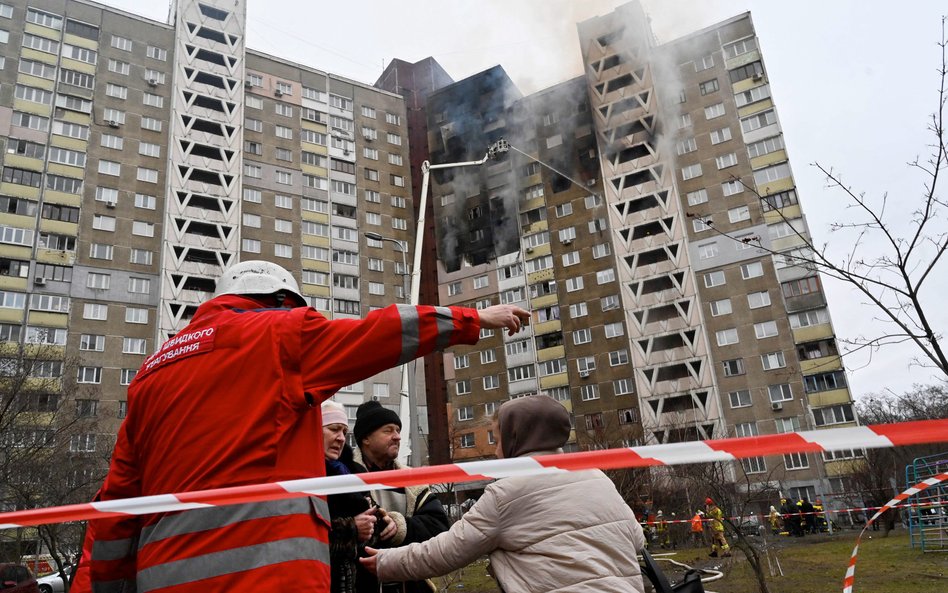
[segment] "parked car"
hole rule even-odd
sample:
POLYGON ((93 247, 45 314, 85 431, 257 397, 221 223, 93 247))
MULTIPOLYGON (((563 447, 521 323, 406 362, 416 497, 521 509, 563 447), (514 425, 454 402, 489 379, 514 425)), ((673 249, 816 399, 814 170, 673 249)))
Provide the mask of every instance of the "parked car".
MULTIPOLYGON (((40 578, 37 581, 40 593, 63 593, 65 590, 65 585, 62 577, 58 571, 40 578)), ((72 572, 74 567, 70 565, 65 567, 64 571, 66 575, 65 579, 68 579, 72 572)))
POLYGON ((13 564, 5 563, 0 565, 0 590, 3 593, 39 593, 39 589, 35 578, 27 567, 19 564, 13 564))

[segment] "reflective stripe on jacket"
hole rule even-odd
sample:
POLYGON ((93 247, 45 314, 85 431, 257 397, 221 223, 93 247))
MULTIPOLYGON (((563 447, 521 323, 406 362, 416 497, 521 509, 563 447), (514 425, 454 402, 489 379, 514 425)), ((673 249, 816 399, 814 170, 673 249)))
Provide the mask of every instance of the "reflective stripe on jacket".
MULTIPOLYGON (((98 499, 108 500, 320 476, 325 474, 320 403, 341 388, 439 348, 478 341, 479 319, 476 310, 460 308, 391 306, 371 313, 364 319, 328 320, 312 308, 262 309, 255 299, 225 294, 200 306, 190 325, 147 358, 129 388, 127 416, 120 428, 110 468, 98 499)), ((324 499, 303 497, 160 514, 99 519, 89 523, 82 561, 73 586, 74 593, 150 593, 194 593, 250 586, 256 590, 300 589, 316 592, 329 591, 328 510, 324 499)))

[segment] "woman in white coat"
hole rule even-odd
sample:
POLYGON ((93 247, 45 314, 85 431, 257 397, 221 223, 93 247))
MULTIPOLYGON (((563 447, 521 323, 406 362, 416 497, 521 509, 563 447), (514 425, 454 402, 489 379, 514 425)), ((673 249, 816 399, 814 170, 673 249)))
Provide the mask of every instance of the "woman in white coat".
MULTIPOLYGON (((636 555, 645 545, 643 533, 633 513, 621 497, 610 479, 598 470, 504 478, 489 485, 479 500, 451 529, 430 540, 403 547, 366 552, 373 555, 360 560, 367 569, 377 573, 382 581, 418 580, 446 574, 467 565, 486 554, 490 557, 491 571, 505 593, 643 593, 643 584, 636 555)), ((544 394, 506 401, 499 410, 496 429, 498 457, 538 456, 560 452, 570 433, 570 415, 562 405, 544 394)))

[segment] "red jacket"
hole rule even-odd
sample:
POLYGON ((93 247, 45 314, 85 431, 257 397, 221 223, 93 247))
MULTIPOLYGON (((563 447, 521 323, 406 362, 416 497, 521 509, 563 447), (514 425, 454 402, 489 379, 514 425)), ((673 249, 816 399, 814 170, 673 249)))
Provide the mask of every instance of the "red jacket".
MULTIPOLYGON (((341 388, 416 357, 459 343, 476 344, 480 325, 477 311, 467 308, 390 306, 360 319, 328 320, 312 308, 260 309, 257 300, 225 294, 202 305, 189 325, 146 360, 129 388, 127 416, 120 429, 110 468, 98 498, 105 500, 234 486, 325 475, 320 404, 341 388)), ((314 497, 201 509, 182 512, 90 521, 82 563, 75 579, 74 592, 120 591, 124 581, 141 592, 191 593, 252 587, 255 591, 329 591, 328 513, 324 499, 314 497)))

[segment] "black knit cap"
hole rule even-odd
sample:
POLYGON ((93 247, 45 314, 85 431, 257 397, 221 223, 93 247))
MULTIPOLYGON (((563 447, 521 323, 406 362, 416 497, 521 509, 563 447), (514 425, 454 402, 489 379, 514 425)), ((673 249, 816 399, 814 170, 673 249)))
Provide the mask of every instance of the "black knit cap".
POLYGON ((401 421, 397 413, 384 407, 377 401, 371 400, 360 405, 357 410, 357 417, 353 431, 355 436, 356 443, 361 444, 362 440, 381 427, 388 424, 395 424, 401 429, 402 425, 401 421))

